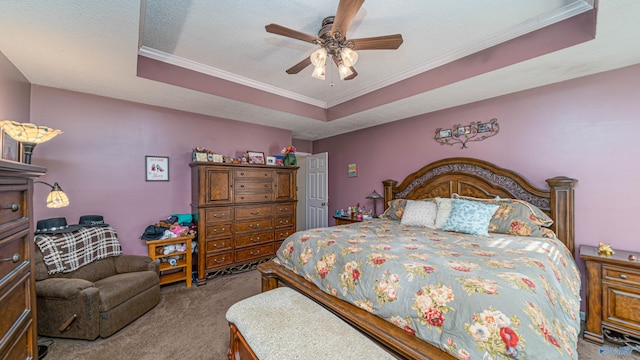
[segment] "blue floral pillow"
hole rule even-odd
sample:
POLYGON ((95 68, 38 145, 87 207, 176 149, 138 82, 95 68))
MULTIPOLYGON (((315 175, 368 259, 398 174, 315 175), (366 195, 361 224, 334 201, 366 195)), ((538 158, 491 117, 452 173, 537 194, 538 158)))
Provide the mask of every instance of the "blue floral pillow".
POLYGON ((459 232, 477 235, 488 236, 488 230, 489 224, 494 214, 498 210, 499 205, 457 199, 453 199, 451 212, 447 221, 442 230, 459 232))

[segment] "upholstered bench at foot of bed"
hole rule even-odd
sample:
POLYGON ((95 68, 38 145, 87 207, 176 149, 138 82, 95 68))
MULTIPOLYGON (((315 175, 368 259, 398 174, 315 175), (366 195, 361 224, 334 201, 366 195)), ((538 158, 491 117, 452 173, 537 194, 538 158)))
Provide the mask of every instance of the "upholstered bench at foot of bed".
POLYGON ((231 337, 228 356, 232 360, 249 359, 272 360, 305 359, 396 359, 358 331, 322 307, 298 292, 285 287, 281 287, 251 297, 232 305, 226 313, 226 317, 229 322, 231 337))

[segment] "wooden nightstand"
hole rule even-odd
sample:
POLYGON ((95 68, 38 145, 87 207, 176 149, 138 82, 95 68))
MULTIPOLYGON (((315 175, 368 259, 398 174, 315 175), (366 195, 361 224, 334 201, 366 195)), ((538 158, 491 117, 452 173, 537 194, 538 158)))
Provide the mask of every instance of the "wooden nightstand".
POLYGON ((359 220, 355 218, 347 217, 334 216, 336 226, 341 225, 349 224, 354 223, 362 222, 362 220, 359 220))
POLYGON ((584 339, 600 344, 604 343, 604 337, 613 342, 623 343, 628 340, 628 335, 640 339, 640 261, 629 261, 629 255, 638 255, 638 253, 614 249, 615 254, 608 256, 602 256, 598 254, 598 247, 582 245, 580 249, 580 256, 586 263, 586 324, 584 332, 584 339), (622 333, 622 338, 611 334, 610 330, 622 333))

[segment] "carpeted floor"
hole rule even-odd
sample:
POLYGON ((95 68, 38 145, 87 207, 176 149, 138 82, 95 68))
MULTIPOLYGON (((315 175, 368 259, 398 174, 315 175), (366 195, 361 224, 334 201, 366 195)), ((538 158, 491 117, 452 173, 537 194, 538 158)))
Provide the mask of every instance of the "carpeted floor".
MULTIPOLYGON (((149 312, 109 338, 92 341, 40 338, 39 343, 53 342, 49 347, 45 360, 126 360, 130 359, 143 360, 175 359, 184 360, 225 360, 229 337, 229 331, 225 315, 228 308, 235 302, 258 293, 260 289, 260 277, 258 272, 254 270, 248 272, 224 276, 209 280, 207 284, 199 287, 186 288, 184 282, 162 287, 160 303, 149 312)), ((617 346, 612 345, 608 348, 586 342, 580 338, 578 350, 580 360, 610 359, 621 360, 640 359, 639 353, 634 351, 632 355, 616 355, 617 346)), ((541 360, 545 355, 537 354, 541 360)))

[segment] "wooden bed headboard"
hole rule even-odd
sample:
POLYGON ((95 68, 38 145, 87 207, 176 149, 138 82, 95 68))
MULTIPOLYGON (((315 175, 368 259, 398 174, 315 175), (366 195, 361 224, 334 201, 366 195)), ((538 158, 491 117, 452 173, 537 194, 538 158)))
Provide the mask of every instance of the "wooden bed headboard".
POLYGON ((554 221, 551 228, 574 256, 574 187, 578 180, 561 176, 545 180, 550 185, 548 190, 540 189, 534 186, 522 176, 512 170, 504 169, 485 161, 469 158, 458 157, 440 160, 427 165, 406 177, 400 184, 394 180, 383 180, 384 190, 384 209, 388 209, 388 201, 395 199, 417 199, 441 197, 449 198, 454 193, 465 196, 470 196, 480 198, 513 198, 526 201, 536 206, 547 213, 554 221))

